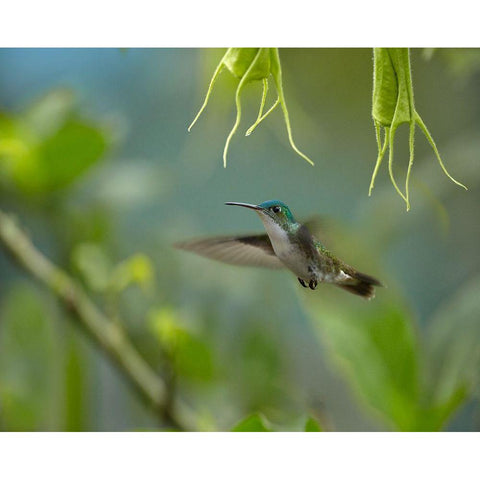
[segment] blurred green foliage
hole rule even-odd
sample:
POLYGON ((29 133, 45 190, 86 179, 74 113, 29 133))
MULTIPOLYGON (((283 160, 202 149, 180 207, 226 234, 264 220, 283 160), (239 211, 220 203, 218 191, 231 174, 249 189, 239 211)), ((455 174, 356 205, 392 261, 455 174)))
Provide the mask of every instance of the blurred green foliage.
POLYGON ((55 90, 39 100, 20 116, 0 114, 0 179, 5 189, 12 184, 22 192, 28 194, 44 195, 70 185, 73 181, 101 158, 108 145, 108 137, 97 125, 79 118, 75 112, 72 93, 64 90, 55 90))
POLYGON ((480 302, 478 294, 480 290, 480 277, 476 276, 464 284, 458 292, 440 304, 431 321, 425 335, 424 359, 426 364, 423 374, 423 384, 426 393, 424 403, 433 407, 429 415, 437 417, 431 420, 439 425, 444 423, 451 412, 466 398, 478 389, 480 366, 480 347, 477 340, 479 334, 480 302))
MULTIPOLYGON (((455 176, 470 179, 468 194, 447 183, 418 145, 415 180, 411 186, 416 208, 406 215, 384 176, 378 175, 375 198, 367 199, 366 187, 376 155, 371 128, 371 50, 281 50, 284 86, 299 137, 317 150, 311 155, 324 160, 314 167, 291 160, 281 122, 273 118, 248 142, 230 152, 238 157, 225 172, 215 160, 226 135, 218 125, 230 126, 234 112, 228 107, 232 84, 219 89, 211 113, 188 137, 185 131, 220 51, 132 50, 117 57, 115 51, 37 51, 0 52, 0 66, 28 54, 33 74, 44 64, 54 70, 57 61, 73 72, 60 83, 53 72, 45 84, 15 84, 23 76, 12 67, 3 69, 11 81, 0 84, 0 105, 15 105, 0 108, 0 208, 14 212, 40 250, 84 285, 92 298, 114 322, 120 322, 138 351, 167 383, 173 400, 180 399, 190 407, 198 429, 243 431, 404 430, 478 429, 480 298, 477 207, 480 197, 478 164, 480 112, 473 99, 478 98, 478 51, 436 50, 427 62, 421 52, 413 51, 416 99, 446 159, 456 166, 455 176), (299 215, 321 213, 332 219, 322 225, 321 235, 328 248, 359 269, 379 276, 389 289, 379 289, 375 300, 367 302, 324 284, 316 292, 304 291, 289 273, 234 268, 173 251, 171 243, 191 236, 260 230, 258 219, 222 210, 223 201, 258 201, 281 197, 299 215), (452 65, 472 65, 459 81, 452 65), (196 79, 191 73, 195 62, 205 72, 196 79), (439 116, 439 98, 445 111, 439 116), (96 68, 103 58, 105 70, 96 68)), ((26 278, 2 251, 0 258, 0 429, 5 430, 118 430, 170 428, 142 404, 130 386, 51 295, 26 278)), ((255 92, 243 102, 246 112, 255 113, 258 98, 255 92)), ((409 155, 399 147, 396 156, 409 155)))
POLYGON ((52 410, 55 405, 55 368, 54 364, 57 351, 53 323, 46 320, 48 313, 44 302, 39 294, 24 284, 19 283, 4 293, 0 313, 2 320, 0 342, 0 400, 1 410, 0 423, 2 430, 20 430, 24 431, 49 429, 52 410))
POLYGON ((91 290, 104 293, 109 291, 118 293, 124 290, 131 285, 139 285, 146 293, 153 288, 154 280, 154 272, 151 260, 144 254, 139 253, 135 254, 114 266, 112 261, 104 250, 101 245, 90 243, 81 243, 76 246, 72 254, 72 261, 74 265, 78 270, 91 290))
POLYGON ((202 381, 204 382, 212 380, 214 373, 214 366, 211 348, 197 335, 186 327, 182 325, 178 314, 170 308, 153 309, 149 314, 149 322, 151 329, 159 343, 168 357, 175 375, 191 380, 202 381))
MULTIPOLYGON (((478 350, 477 345, 462 343, 461 349, 463 359, 451 359, 447 371, 431 371, 432 366, 441 364, 440 358, 432 359, 433 351, 429 345, 441 329, 435 316, 430 323, 430 330, 436 334, 420 336, 409 313, 390 296, 378 301, 368 311, 354 312, 349 309, 342 309, 312 297, 306 304, 309 312, 319 325, 319 334, 328 347, 332 359, 345 373, 363 401, 396 429, 403 431, 440 431, 475 383, 470 373, 476 370, 478 363, 478 350), (459 361, 463 364, 464 370, 449 371, 459 361), (440 395, 436 392, 438 385, 444 386, 440 395)), ((466 318, 473 322, 475 310, 480 307, 480 302, 468 305, 466 318)), ((454 343, 463 335, 452 331, 449 342, 454 343)), ((448 350, 448 345, 443 345, 443 356, 448 350)), ((473 332, 471 327, 466 329, 471 337, 473 332)), ((451 318, 458 315, 451 311, 451 318)))
POLYGON ((322 431, 322 429, 318 422, 314 419, 310 417, 309 416, 305 424, 305 432, 318 432, 322 431))
POLYGON ((268 432, 272 431, 268 426, 267 428, 267 423, 266 419, 259 414, 252 414, 238 423, 232 430, 234 432, 268 432))
POLYGON ((417 382, 418 370, 415 341, 409 316, 389 304, 378 307, 378 302, 366 312, 343 312, 336 308, 329 312, 325 313, 325 301, 320 305, 312 299, 311 314, 321 322, 322 337, 327 344, 332 357, 345 371, 361 396, 374 408, 379 411, 400 430, 414 429, 415 404, 418 393, 417 382))

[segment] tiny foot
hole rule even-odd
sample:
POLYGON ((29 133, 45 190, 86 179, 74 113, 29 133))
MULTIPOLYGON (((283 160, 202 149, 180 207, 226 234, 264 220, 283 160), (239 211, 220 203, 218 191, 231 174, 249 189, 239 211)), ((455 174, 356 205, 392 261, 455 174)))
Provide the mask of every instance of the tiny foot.
POLYGON ((311 281, 310 279, 309 285, 310 289, 315 290, 318 284, 317 280, 313 279, 311 281))
POLYGON ((303 279, 299 278, 298 279, 299 283, 305 288, 307 288, 307 285, 303 279))

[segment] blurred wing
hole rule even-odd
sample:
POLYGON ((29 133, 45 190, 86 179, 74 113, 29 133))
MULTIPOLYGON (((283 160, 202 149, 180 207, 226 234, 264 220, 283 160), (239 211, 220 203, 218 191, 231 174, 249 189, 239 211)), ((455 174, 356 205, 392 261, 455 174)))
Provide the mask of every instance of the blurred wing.
POLYGON ((264 234, 262 235, 219 237, 207 238, 177 243, 173 246, 177 248, 193 252, 199 255, 215 260, 234 265, 249 266, 272 268, 283 268, 284 266, 275 254, 268 235, 264 234))
POLYGON ((334 230, 334 224, 330 218, 322 216, 317 215, 310 217, 301 223, 306 226, 312 235, 323 244, 324 243, 328 244, 329 236, 328 232, 334 230))

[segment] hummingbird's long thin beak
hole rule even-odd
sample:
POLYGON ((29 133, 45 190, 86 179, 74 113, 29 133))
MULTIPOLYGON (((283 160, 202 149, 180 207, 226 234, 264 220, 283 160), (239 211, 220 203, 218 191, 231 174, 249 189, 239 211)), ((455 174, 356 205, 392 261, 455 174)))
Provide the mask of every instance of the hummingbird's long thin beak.
POLYGON ((257 205, 245 203, 233 202, 226 202, 225 205, 229 205, 238 206, 244 207, 256 210, 262 210, 262 208, 257 205))

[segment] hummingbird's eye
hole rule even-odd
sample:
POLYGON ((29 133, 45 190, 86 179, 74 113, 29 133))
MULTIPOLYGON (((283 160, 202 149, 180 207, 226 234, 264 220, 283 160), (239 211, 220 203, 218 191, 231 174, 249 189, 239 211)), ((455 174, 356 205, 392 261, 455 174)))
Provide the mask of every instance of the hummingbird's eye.
POLYGON ((271 209, 272 212, 275 213, 280 213, 281 211, 281 207, 279 206, 273 206, 271 209))

